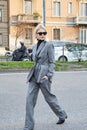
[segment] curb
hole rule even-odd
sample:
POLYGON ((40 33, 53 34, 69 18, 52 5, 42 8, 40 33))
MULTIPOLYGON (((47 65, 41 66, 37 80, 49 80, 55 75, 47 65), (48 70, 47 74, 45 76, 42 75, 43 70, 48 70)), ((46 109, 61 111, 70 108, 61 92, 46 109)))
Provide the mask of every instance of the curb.
POLYGON ((8 70, 3 69, 5 70, 0 70, 0 73, 10 73, 8 72, 12 73, 16 73, 19 72, 20 73, 25 72, 29 72, 31 70, 29 69, 6 69, 8 70))

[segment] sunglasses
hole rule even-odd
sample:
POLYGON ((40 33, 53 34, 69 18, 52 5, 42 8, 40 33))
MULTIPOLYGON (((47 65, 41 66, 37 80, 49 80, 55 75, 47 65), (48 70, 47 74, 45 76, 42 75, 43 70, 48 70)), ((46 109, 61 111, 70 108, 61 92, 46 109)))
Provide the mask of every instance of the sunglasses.
POLYGON ((48 33, 46 32, 39 32, 36 34, 43 35, 41 34, 45 35, 48 33))

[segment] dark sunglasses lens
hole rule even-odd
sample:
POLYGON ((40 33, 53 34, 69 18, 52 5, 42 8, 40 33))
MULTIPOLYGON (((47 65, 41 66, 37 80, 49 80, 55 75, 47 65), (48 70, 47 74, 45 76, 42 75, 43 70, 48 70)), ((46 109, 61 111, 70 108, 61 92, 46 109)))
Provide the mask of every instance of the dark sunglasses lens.
POLYGON ((48 34, 46 33, 48 32, 43 32, 44 35, 48 34))
POLYGON ((48 33, 46 32, 39 32, 36 34, 43 35, 41 34, 45 35, 48 33))
POLYGON ((42 32, 37 33, 40 35, 42 35, 42 32))

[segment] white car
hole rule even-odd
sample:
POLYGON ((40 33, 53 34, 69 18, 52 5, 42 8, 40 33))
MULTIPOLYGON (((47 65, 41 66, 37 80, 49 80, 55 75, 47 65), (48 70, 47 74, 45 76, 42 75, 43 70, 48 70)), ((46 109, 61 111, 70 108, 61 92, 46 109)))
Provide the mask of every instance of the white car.
POLYGON ((55 60, 58 61, 86 61, 87 59, 87 45, 85 44, 80 44, 72 43, 70 44, 69 42, 64 44, 63 42, 60 46, 59 42, 58 44, 56 43, 52 43, 54 44, 55 56, 55 60))

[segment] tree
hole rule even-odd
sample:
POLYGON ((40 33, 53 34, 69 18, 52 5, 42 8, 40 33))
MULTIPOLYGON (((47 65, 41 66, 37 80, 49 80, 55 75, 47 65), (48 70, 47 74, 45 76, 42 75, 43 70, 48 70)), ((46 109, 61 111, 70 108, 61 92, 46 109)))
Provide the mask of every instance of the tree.
POLYGON ((18 24, 20 25, 16 25, 15 30, 16 28, 15 33, 16 31, 15 38, 16 36, 15 43, 15 49, 17 46, 17 40, 21 35, 22 37, 23 31, 23 24, 18 24))

